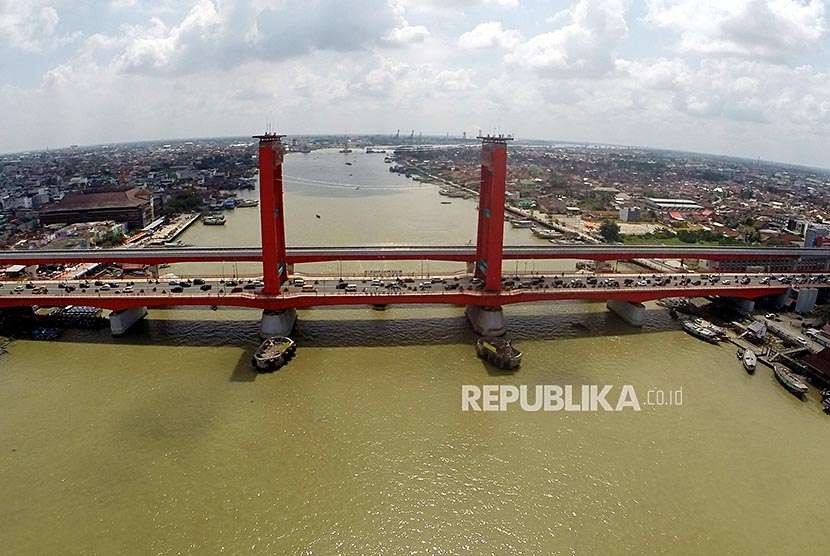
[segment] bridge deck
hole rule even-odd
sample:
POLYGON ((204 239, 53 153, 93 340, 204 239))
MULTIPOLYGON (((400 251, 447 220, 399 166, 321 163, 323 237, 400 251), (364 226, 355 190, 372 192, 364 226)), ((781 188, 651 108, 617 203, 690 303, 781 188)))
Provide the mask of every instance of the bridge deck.
MULTIPOLYGON (((744 260, 763 260, 805 257, 816 258, 830 258, 830 248, 738 247, 589 245, 546 245, 504 246, 504 259, 539 259, 621 260, 657 258, 667 259, 744 260)), ((87 262, 150 264, 185 262, 227 262, 262 261, 261 247, 192 247, 188 248, 139 248, 84 250, 36 250, 22 251, 6 250, 0 251, 0 264, 71 264, 87 262)), ((345 246, 341 247, 288 247, 286 261, 290 264, 333 261, 362 260, 425 260, 471 262, 475 259, 475 247, 465 246, 345 246)))

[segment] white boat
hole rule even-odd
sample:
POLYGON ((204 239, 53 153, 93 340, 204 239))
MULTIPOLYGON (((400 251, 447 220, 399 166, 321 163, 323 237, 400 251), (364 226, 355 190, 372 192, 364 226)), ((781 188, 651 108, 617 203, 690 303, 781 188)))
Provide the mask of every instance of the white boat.
POLYGON ((511 225, 515 228, 532 228, 535 223, 533 220, 512 220, 511 225))
POLYGON ((750 349, 745 349, 741 359, 743 365, 745 369, 749 374, 753 374, 756 368, 758 359, 754 351, 750 349))

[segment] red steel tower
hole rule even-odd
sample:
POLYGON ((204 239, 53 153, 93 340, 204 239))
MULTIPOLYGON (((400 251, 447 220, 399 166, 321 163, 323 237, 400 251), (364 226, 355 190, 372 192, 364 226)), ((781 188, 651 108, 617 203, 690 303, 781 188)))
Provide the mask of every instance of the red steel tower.
POLYGON ((482 142, 481 161, 481 174, 475 272, 475 276, 483 280, 485 290, 495 292, 500 291, 501 285, 506 172, 507 168, 507 142, 513 138, 501 135, 495 136, 479 136, 482 142))
POLYGON ((283 151, 281 140, 284 135, 268 133, 253 137, 259 140, 259 173, 260 207, 264 293, 273 294, 279 293, 281 285, 287 278, 285 232, 283 198, 283 181, 282 177, 283 151))

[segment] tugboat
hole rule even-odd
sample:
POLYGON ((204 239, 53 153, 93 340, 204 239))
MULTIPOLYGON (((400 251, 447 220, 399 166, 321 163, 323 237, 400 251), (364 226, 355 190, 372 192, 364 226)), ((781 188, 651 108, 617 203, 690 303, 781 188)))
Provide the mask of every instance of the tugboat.
POLYGON ((808 391, 808 386, 794 373, 789 369, 783 365, 778 363, 774 363, 773 368, 776 379, 789 391, 801 399, 808 391))
POLYGON ((500 338, 482 337, 477 340, 476 347, 476 351, 478 356, 486 361, 503 370, 512 370, 520 367, 522 356, 522 352, 515 348, 508 339, 500 338))
POLYGON ((701 325, 691 320, 684 320, 681 324, 684 330, 689 334, 702 340, 715 344, 717 344, 719 339, 717 334, 707 327, 701 325))
POLYGON ((754 374, 757 364, 757 356, 754 351, 750 349, 746 349, 742 355, 741 359, 744 367, 748 374, 754 374))
POLYGON ((272 337, 265 340, 256 351, 252 358, 252 363, 256 370, 260 372, 272 372, 285 364, 295 355, 297 346, 295 342, 290 338, 286 337, 272 337))

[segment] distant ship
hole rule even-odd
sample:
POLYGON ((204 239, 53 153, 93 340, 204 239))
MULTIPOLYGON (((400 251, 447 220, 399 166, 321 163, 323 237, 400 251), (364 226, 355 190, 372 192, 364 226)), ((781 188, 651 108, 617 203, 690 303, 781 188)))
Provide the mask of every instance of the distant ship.
POLYGON ((258 200, 254 199, 236 199, 236 208, 249 208, 258 206, 258 200))

